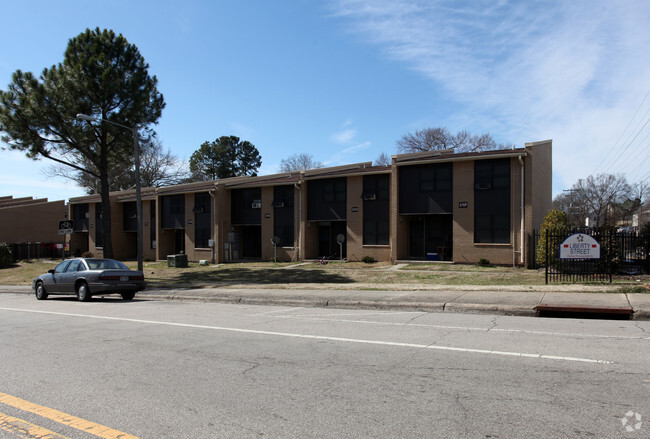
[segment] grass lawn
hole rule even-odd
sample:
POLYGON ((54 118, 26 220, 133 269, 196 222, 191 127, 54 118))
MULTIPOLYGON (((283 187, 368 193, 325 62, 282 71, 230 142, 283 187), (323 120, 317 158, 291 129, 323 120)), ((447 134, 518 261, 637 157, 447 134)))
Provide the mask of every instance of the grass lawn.
MULTIPOLYGON (((421 289, 436 286, 488 286, 492 288, 512 286, 532 287, 545 285, 545 270, 532 270, 508 267, 487 267, 472 265, 413 263, 396 270, 388 263, 367 264, 358 262, 341 263, 333 261, 323 265, 317 262, 291 263, 256 262, 223 264, 210 266, 202 266, 191 262, 188 268, 169 268, 166 261, 144 263, 144 273, 148 284, 154 288, 170 287, 175 288, 234 287, 285 288, 291 285, 312 286, 342 289, 421 289)), ((52 268, 60 261, 22 261, 12 266, 0 270, 0 285, 30 285, 34 278, 52 268)), ((609 292, 650 292, 650 276, 616 277, 609 292)), ((136 261, 127 261, 126 265, 133 269, 137 267, 136 261)), ((607 286, 610 284, 597 284, 591 283, 587 285, 607 286)))

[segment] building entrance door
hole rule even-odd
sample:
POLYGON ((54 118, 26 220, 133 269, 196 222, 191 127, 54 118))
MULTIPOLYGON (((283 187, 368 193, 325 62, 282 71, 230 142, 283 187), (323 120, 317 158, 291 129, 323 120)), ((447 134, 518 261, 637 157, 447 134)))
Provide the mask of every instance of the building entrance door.
POLYGON ((416 259, 424 259, 444 261, 452 261, 453 235, 453 217, 449 214, 432 214, 430 215, 409 216, 409 250, 408 257, 416 259))
POLYGON ((337 241, 337 237, 341 234, 347 238, 346 233, 346 221, 328 221, 318 223, 318 256, 327 259, 335 259, 346 258, 347 252, 347 239, 343 242, 342 247, 337 241), (341 254, 341 249, 343 253, 341 254))
POLYGON ((184 229, 174 229, 174 254, 181 254, 185 253, 185 233, 184 229))

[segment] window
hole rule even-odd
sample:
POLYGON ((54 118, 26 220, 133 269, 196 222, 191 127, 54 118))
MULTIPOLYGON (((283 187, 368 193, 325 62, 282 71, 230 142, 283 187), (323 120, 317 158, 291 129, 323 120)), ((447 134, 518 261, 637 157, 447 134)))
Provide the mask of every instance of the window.
POLYGON ((308 194, 307 203, 307 213, 309 221, 345 220, 347 215, 346 204, 347 178, 330 178, 321 180, 312 180, 308 182, 307 187, 308 194))
POLYGON ((231 221, 233 225, 261 225, 261 188, 234 189, 231 192, 231 221), (259 204, 259 207, 254 207, 259 204))
POLYGON ((387 174, 369 175, 363 177, 363 245, 388 245, 390 232, 389 226, 390 206, 390 176, 387 174))
POLYGON ((510 243, 511 196, 510 191, 510 159, 497 159, 495 160, 484 160, 476 161, 474 165, 475 206, 474 215, 474 243, 510 243))
POLYGON ((63 273, 66 269, 68 265, 69 265, 71 261, 69 260, 65 260, 67 261, 62 262, 56 266, 54 270, 56 274, 57 273, 63 273))
POLYGON ((335 180, 325 181, 323 188, 323 196, 322 198, 324 202, 344 202, 346 199, 346 186, 345 182, 337 179, 335 180))
POLYGON ((279 247, 294 247, 294 190, 293 186, 276 186, 274 189, 274 198, 272 204, 274 208, 274 236, 280 237, 279 247))
POLYGON ((72 218, 74 222, 74 231, 88 231, 88 222, 89 214, 88 216, 89 209, 88 204, 80 204, 76 205, 72 205, 72 218))
POLYGON ((81 260, 75 259, 76 260, 72 260, 65 270, 65 272, 70 272, 83 271, 79 268, 84 266, 81 262, 81 260))
POLYGON ((184 229, 185 217, 185 195, 181 194, 179 195, 173 195, 161 197, 162 209, 162 228, 169 229, 184 229))
POLYGON ((95 206, 95 247, 103 247, 103 232, 102 211, 102 204, 98 202, 95 206))
POLYGON ((419 181, 420 187, 419 186, 420 192, 436 192, 451 191, 451 168, 448 166, 427 166, 420 168, 420 177, 419 181))
POLYGON ((120 262, 115 260, 105 259, 86 259, 86 262, 90 270, 107 269, 112 269, 129 270, 127 266, 120 262))
POLYGON ((401 214, 451 214, 453 210, 453 166, 451 162, 438 163, 402 166, 398 167, 399 191, 399 209, 401 214))
POLYGON ((195 224, 195 248, 208 248, 211 235, 211 212, 210 208, 211 202, 211 198, 210 193, 196 193, 194 202, 195 224))
POLYGON ((123 203, 123 231, 129 231, 133 232, 137 231, 137 206, 135 201, 133 202, 127 202, 123 203))
POLYGON ((151 200, 150 203, 150 248, 155 250, 156 246, 156 229, 157 225, 156 220, 156 204, 155 200, 151 200))

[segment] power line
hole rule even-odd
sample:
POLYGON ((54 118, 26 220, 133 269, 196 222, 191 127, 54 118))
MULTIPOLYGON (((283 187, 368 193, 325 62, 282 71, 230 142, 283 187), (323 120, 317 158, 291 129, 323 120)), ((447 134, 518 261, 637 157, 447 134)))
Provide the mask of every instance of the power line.
POLYGON ((634 114, 623 131, 622 131, 614 145, 605 156, 595 170, 600 171, 605 163, 609 160, 610 156, 616 149, 621 139, 627 131, 630 126, 636 118, 637 115, 650 95, 650 90, 649 90, 642 101, 639 105, 634 114))
MULTIPOLYGON (((614 167, 619 158, 623 156, 623 155, 629 148, 643 131, 650 122, 650 116, 638 131, 636 129, 629 135, 628 140, 636 131, 636 134, 631 141, 626 141, 627 145, 619 154, 614 160, 609 167, 614 167)), ((650 108, 646 111, 646 115, 650 113, 650 108)), ((641 120, 637 126, 641 123, 641 120)))

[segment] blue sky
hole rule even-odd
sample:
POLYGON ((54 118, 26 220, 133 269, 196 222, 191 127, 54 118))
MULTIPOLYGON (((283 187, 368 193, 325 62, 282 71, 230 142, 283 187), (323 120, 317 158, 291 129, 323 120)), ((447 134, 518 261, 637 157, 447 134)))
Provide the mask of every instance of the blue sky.
MULTIPOLYGON (((647 0, 613 1, 446 1, 390 0, 164 1, 39 1, 2 3, 3 25, 0 29, 0 88, 5 90, 15 69, 40 73, 43 68, 61 62, 68 40, 89 28, 111 28, 137 46, 157 77, 167 105, 155 130, 164 146, 185 161, 202 143, 224 135, 236 135, 255 144, 262 156, 261 174, 276 173, 281 160, 295 153, 307 153, 330 166, 375 160, 381 153, 396 154, 396 141, 405 133, 428 127, 446 126, 450 131, 489 132, 500 142, 522 146, 526 142, 553 139, 554 195, 568 188, 580 178, 601 172, 625 174, 630 182, 650 179, 650 5, 647 0)), ((52 164, 45 160, 34 162, 18 152, 0 151, 0 195, 46 197, 53 200, 83 195, 83 191, 65 180, 44 177, 42 169, 52 164)))

